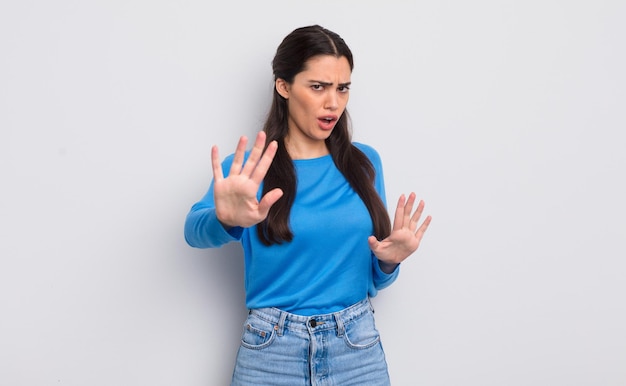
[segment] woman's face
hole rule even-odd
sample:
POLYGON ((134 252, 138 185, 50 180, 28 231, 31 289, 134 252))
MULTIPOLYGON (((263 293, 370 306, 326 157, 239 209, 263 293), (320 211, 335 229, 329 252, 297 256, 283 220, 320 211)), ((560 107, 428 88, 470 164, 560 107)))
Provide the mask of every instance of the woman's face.
POLYGON ((351 70, 348 60, 343 56, 339 58, 329 55, 314 56, 306 62, 304 70, 296 75, 291 85, 280 78, 276 82, 276 89, 283 98, 287 99, 288 111, 288 133, 285 141, 288 151, 293 158, 309 158, 323 155, 328 153, 324 140, 328 138, 345 109, 349 98, 349 88, 351 81, 351 70))

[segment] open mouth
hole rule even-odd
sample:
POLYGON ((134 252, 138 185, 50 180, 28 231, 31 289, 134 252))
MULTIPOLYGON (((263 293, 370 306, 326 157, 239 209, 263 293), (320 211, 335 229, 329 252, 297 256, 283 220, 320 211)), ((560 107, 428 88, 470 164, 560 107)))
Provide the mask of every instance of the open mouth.
POLYGON ((333 128, 336 122, 336 118, 332 117, 322 117, 318 119, 318 120, 320 127, 324 130, 329 130, 333 128))

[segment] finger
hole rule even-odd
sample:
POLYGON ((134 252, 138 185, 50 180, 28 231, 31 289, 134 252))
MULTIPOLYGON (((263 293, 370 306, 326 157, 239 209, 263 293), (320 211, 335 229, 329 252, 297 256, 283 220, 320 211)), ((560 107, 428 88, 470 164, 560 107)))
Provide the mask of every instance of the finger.
POLYGON ((377 250, 380 243, 375 236, 369 236, 368 239, 369 248, 374 252, 377 250))
POLYGON ((253 172, 250 177, 255 183, 260 184, 263 180, 269 169, 277 151, 278 145, 276 141, 272 141, 268 146, 253 172))
POLYGON ((283 196, 283 191, 279 188, 274 188, 263 196, 259 204, 259 211, 262 215, 264 219, 269 212, 271 206, 283 196))
POLYGON ((431 222, 432 218, 430 215, 429 215, 418 229, 415 236, 418 240, 418 242, 421 241, 422 238, 424 234, 428 228, 431 222))
POLYGON ((394 216, 393 229, 398 229, 402 228, 403 218, 404 209, 405 203, 405 196, 403 193, 399 198, 397 204, 397 205, 394 216))
POLYGON ((211 155, 212 165, 213 175, 214 181, 219 181, 223 179, 223 173, 220 160, 219 157, 219 151, 217 146, 213 146, 211 150, 211 155))
POLYGON ((410 220, 411 222, 411 215, 416 197, 415 193, 411 192, 407 201, 404 207, 403 226, 411 228, 410 220))
POLYGON ((423 200, 420 200, 420 201, 415 212, 411 217, 409 229, 413 230, 417 229, 417 225, 421 216, 422 215, 425 204, 423 200))
POLYGON ((255 143, 243 168, 242 174, 249 176, 251 175, 256 167, 258 162, 265 147, 266 134, 261 130, 256 137, 255 143))
POLYGON ((242 169, 243 161, 248 139, 244 136, 241 136, 238 143, 231 166, 229 175, 237 175, 241 173, 242 169))

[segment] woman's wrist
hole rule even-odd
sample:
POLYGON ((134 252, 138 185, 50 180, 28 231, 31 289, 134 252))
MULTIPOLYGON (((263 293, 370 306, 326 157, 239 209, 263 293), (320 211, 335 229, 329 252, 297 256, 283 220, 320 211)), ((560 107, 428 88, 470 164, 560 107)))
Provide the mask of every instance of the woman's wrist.
POLYGON ((388 263, 383 261, 379 259, 378 261, 381 271, 385 273, 385 274, 389 274, 393 273, 398 266, 399 264, 392 263, 388 263))

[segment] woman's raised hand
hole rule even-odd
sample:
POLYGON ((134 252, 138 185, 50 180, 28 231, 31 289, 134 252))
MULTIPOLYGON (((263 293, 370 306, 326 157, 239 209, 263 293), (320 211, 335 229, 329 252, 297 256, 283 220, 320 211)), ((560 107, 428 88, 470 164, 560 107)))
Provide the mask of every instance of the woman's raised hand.
POLYGON ((245 163, 244 156, 248 140, 244 135, 239 140, 228 176, 224 178, 217 146, 212 146, 212 165, 214 181, 214 201, 218 220, 227 228, 236 226, 249 227, 259 223, 267 217, 270 207, 284 194, 280 188, 276 188, 268 192, 258 202, 257 195, 260 186, 275 156, 278 146, 276 141, 272 141, 264 152, 266 137, 265 133, 261 131, 257 135, 255 143, 245 163))
POLYGON ((420 201, 415 212, 412 214, 413 207, 416 197, 414 193, 410 193, 408 201, 404 195, 400 196, 395 213, 391 234, 383 240, 378 241, 375 236, 370 236, 368 240, 370 248, 379 260, 383 271, 389 273, 393 271, 395 267, 417 250, 422 238, 428 227, 431 221, 431 216, 427 216, 423 222, 418 228, 418 223, 423 212, 424 206, 424 202, 420 201))

